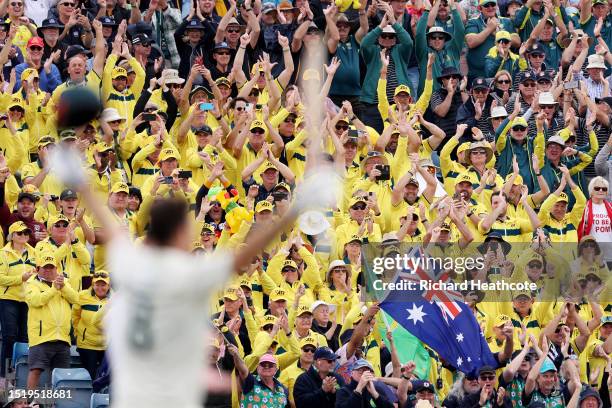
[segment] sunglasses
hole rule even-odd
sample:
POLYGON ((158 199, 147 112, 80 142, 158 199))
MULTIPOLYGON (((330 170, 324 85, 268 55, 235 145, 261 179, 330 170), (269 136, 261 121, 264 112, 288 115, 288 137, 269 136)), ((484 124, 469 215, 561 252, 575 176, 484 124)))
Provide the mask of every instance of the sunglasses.
POLYGON ((18 231, 14 233, 18 236, 30 235, 30 231, 29 230, 26 230, 22 231, 18 231))
POLYGON ((594 191, 603 192, 607 192, 608 190, 608 188, 606 187, 602 187, 596 186, 598 187, 594 187, 594 191))
POLYGON ((536 87, 536 83, 533 81, 528 81, 523 83, 522 82, 523 87, 527 87, 525 88, 532 87, 536 87))
POLYGON ((336 130, 342 130, 344 131, 349 129, 349 126, 347 125, 342 125, 336 124, 335 127, 336 130))
MULTIPOLYGON (((65 2, 63 3, 60 4, 66 7, 75 7, 76 4, 71 2, 65 2)), ((13 3, 12 4, 13 6, 13 3)))
POLYGON ((168 87, 174 89, 180 89, 181 87, 181 85, 179 84, 167 84, 168 87))
POLYGON ((108 123, 114 124, 118 124, 121 123, 122 120, 118 119, 118 120, 109 121, 108 123))
POLYGON ((38 46, 33 46, 29 47, 30 50, 35 51, 42 51, 43 49, 42 47, 38 46))
POLYGON ((542 264, 538 262, 530 262, 529 264, 528 262, 528 267, 534 269, 538 268, 538 269, 542 267, 542 264))
POLYGON ((15 2, 11 2, 10 5, 14 7, 22 7, 23 5, 23 3, 15 2))
POLYGON ((293 118, 289 117, 284 120, 285 123, 291 123, 295 124, 296 122, 296 118, 293 118))
POLYGON ((151 43, 141 43, 138 45, 141 45, 143 47, 151 47, 151 43))
POLYGON ((226 32, 229 33, 240 33, 241 30, 239 29, 227 29, 226 32))
POLYGON ((506 39, 500 39, 498 42, 502 44, 507 45, 510 43, 510 40, 506 39))
POLYGON ((586 279, 587 281, 596 282, 601 282, 601 279, 596 276, 587 276, 586 279))
POLYGON ((516 126, 511 129, 514 131, 516 131, 521 132, 526 130, 527 128, 523 126, 516 126))
POLYGON ((258 89, 253 89, 250 93, 249 95, 252 96, 259 96, 260 93, 258 89))
POLYGON ((531 57, 536 58, 543 58, 546 56, 543 54, 530 54, 531 57))
POLYGON ((309 35, 315 35, 319 34, 320 31, 319 30, 315 28, 311 28, 310 30, 309 28, 306 34, 309 35))
POLYGON ((433 40, 445 40, 446 38, 445 36, 441 35, 432 35, 431 38, 433 40))
POLYGON ((479 378, 484 381, 491 381, 495 380, 495 376, 493 375, 481 375, 479 378))
POLYGON ((54 224, 54 227, 61 228, 66 228, 68 227, 68 223, 64 222, 58 222, 54 224))
POLYGON ((302 351, 306 353, 314 353, 316 350, 316 348, 312 347, 306 347, 302 348, 302 351))
POLYGON ((219 51, 221 52, 216 52, 217 55, 230 55, 230 52, 226 51, 219 51))
POLYGON ((246 110, 246 107, 241 106, 237 106, 236 108, 235 106, 235 110, 239 112, 246 110))
POLYGON ((12 107, 8 110, 14 112, 24 112, 24 110, 22 108, 18 107, 12 107))
POLYGON ((484 94, 488 92, 488 89, 486 88, 476 88, 478 89, 473 89, 473 93, 478 94, 484 94))
POLYGON ((354 210, 364 210, 366 209, 366 205, 364 204, 357 204, 351 207, 354 210))
POLYGON ((472 150, 470 153, 472 154, 481 155, 486 155, 486 150, 480 149, 476 150, 472 150))
POLYGON ((265 133, 266 132, 262 129, 255 129, 250 132, 254 134, 261 135, 265 133))
POLYGON ((276 366, 274 363, 268 362, 264 362, 259 364, 261 367, 266 369, 273 368, 276 366))
POLYGON ((497 83, 502 84, 511 84, 511 80, 497 80, 497 83))
POLYGON ((143 110, 145 111, 143 112, 152 113, 153 113, 157 111, 157 108, 147 108, 143 110))
POLYGON ((394 39, 397 37, 393 34, 390 34, 386 33, 388 34, 383 34, 380 36, 382 39, 391 40, 389 39, 394 39))

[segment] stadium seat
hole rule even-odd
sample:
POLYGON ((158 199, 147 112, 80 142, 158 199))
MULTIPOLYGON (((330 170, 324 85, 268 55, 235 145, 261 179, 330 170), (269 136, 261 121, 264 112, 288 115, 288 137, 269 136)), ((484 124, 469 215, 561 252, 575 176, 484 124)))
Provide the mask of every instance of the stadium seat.
POLYGON ((55 408, 81 408, 86 407, 91 404, 92 386, 91 378, 86 369, 82 368, 58 369, 53 369, 52 378, 52 386, 54 390, 71 390, 70 398, 57 399, 55 403, 55 408))
POLYGON ((90 408, 108 408, 110 404, 110 398, 109 394, 101 394, 95 393, 91 395, 91 399, 90 408))
POLYGON ((27 359, 29 348, 28 343, 25 343, 15 342, 13 348, 12 363, 12 367, 15 367, 18 361, 23 360, 24 356, 27 363, 27 359))
POLYGON ((70 349, 70 354, 71 368, 81 368, 83 367, 81 362, 80 355, 77 350, 77 347, 73 345, 70 349))
POLYGON ((15 371, 15 382, 16 388, 21 389, 25 388, 27 384, 27 379, 29 370, 28 365, 28 357, 29 347, 27 343, 14 342, 12 361, 12 366, 15 371))

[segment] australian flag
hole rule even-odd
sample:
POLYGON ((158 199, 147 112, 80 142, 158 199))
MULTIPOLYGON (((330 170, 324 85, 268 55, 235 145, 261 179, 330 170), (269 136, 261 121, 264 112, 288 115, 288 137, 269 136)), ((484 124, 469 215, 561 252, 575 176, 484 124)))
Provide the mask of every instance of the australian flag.
MULTIPOLYGON (((490 350, 479 325, 474 315, 459 292, 448 290, 423 290, 417 299, 413 293, 409 296, 402 296, 401 292, 390 293, 380 305, 382 309, 394 318, 399 324, 440 355, 448 364, 465 373, 472 374, 476 373, 481 366, 488 365, 496 368, 498 364, 490 350)), ((410 270, 401 271, 395 276, 395 281, 404 280, 441 282, 450 282, 450 278, 447 273, 439 271, 432 271, 428 273, 420 266, 413 263, 410 270)), ((412 253, 415 258, 423 255, 422 250, 419 249, 412 253)))

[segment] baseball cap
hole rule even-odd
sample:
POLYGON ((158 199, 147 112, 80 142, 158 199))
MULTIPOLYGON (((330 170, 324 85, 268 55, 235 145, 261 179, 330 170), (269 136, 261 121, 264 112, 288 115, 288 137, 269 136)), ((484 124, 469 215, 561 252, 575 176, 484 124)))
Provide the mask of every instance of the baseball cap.
POLYGON ((528 123, 527 122, 522 116, 518 116, 513 120, 512 125, 511 127, 520 126, 527 128, 528 127, 528 123))
POLYGON ((27 198, 34 202, 37 201, 40 195, 38 188, 32 184, 25 184, 22 188, 22 189, 18 196, 18 202, 22 200, 23 198, 27 198))
POLYGON ((114 150, 113 149, 113 147, 104 142, 98 142, 95 146, 95 150, 100 153, 110 151, 114 150))
POLYGON ((502 326, 500 325, 505 325, 505 323, 511 320, 510 317, 504 314, 500 314, 496 316, 494 320, 494 326, 497 327, 502 326))
POLYGON ((298 270, 296 262, 290 259, 288 259, 284 261, 282 265, 281 272, 286 268, 291 268, 295 270, 298 270))
POLYGON ((51 144, 55 144, 55 140, 53 137, 49 136, 45 136, 40 139, 38 143, 38 148, 41 148, 47 146, 51 144))
POLYGON ((332 360, 334 361, 339 358, 329 347, 320 347, 315 351, 314 355, 314 359, 316 360, 321 359, 332 360))
POLYGON ((220 43, 216 43, 214 47, 213 52, 219 50, 229 50, 231 49, 229 45, 225 42, 218 42, 220 43))
POLYGON ((489 87, 489 85, 486 79, 482 77, 476 77, 472 82, 472 89, 488 89, 489 87))
POLYGON ((538 42, 537 42, 530 47, 527 52, 529 54, 545 54, 545 50, 543 46, 543 45, 538 42))
POLYGON ((271 315, 264 315, 260 324, 260 328, 263 328, 268 325, 272 325, 276 323, 277 322, 277 318, 275 316, 271 315))
POLYGON ((167 148, 162 150, 159 156, 158 161, 158 162, 162 162, 170 159, 174 159, 178 160, 178 158, 179 158, 177 153, 174 149, 170 148, 167 148))
POLYGON ((259 361, 259 365, 260 364, 264 362, 269 362, 274 364, 277 365, 277 361, 273 354, 267 353, 260 357, 259 361))
POLYGON ((602 102, 608 104, 612 109, 612 97, 605 97, 603 98, 595 98, 595 101, 597 104, 602 103, 602 102))
POLYGON ((28 40, 27 44, 27 48, 29 48, 32 46, 38 46, 44 48, 44 42, 42 38, 40 37, 32 37, 28 40))
POLYGON ((208 135, 212 134, 212 130, 209 125, 204 124, 204 125, 197 127, 192 127, 191 129, 194 134, 203 133, 208 134, 208 135))
POLYGON ((75 130, 70 128, 69 129, 65 129, 61 130, 59 134, 61 141, 73 140, 77 139, 75 130))
POLYGON ((122 77, 127 78, 127 70, 124 68, 116 66, 116 67, 113 68, 112 75, 112 79, 116 79, 122 77))
POLYGON ((71 189, 64 189, 60 195, 60 200, 65 200, 78 198, 76 191, 75 191, 71 189))
POLYGON ((102 281, 108 283, 110 283, 110 275, 107 271, 103 270, 98 270, 93 276, 92 282, 94 283, 98 281, 102 281))
POLYGON ((64 222, 68 224, 70 223, 70 220, 64 215, 60 213, 50 217, 47 224, 49 226, 51 226, 59 222, 64 222))
POLYGON ((24 70, 23 70, 21 75, 21 79, 22 81, 26 81, 31 79, 35 79, 39 78, 39 74, 37 70, 33 68, 28 68, 24 70))
POLYGON ((519 74, 519 83, 521 83, 531 80, 529 81, 534 81, 536 80, 535 76, 532 72, 528 71, 525 71, 519 74))
POLYGON ((429 391, 430 392, 434 393, 435 391, 433 384, 432 385, 429 381, 423 380, 414 380, 416 381, 412 381, 412 387, 415 392, 429 391))
POLYGON ((117 182, 113 184, 111 191, 111 193, 124 193, 129 194, 129 187, 126 183, 122 182, 117 182))
POLYGON ((251 131, 258 128, 264 130, 264 131, 266 130, 266 126, 265 125, 262 121, 256 120, 251 123, 250 130, 251 131))
POLYGON ((545 373, 551 371, 557 371, 557 369, 556 367, 550 358, 546 357, 546 359, 541 367, 540 372, 541 373, 545 373))
POLYGON ((270 298, 269 296, 270 301, 279 301, 283 300, 288 301, 288 298, 287 293, 284 289, 278 288, 274 288, 270 293, 270 298))
POLYGON ((312 315, 312 313, 308 306, 304 305, 300 305, 297 309, 296 314, 297 317, 301 316, 304 314, 308 314, 312 315))
POLYGON ((546 146, 548 146, 550 144, 557 144, 563 147, 565 147, 565 142, 561 137, 557 135, 553 135, 553 136, 549 138, 546 142, 546 146))
POLYGON ((568 197, 566 193, 561 192, 557 198, 555 199, 555 203, 564 202, 569 202, 569 201, 568 197))
POLYGON ((203 235, 205 231, 210 232, 208 233, 214 234, 214 228, 211 224, 207 223, 203 223, 202 226, 200 234, 203 235))
POLYGON ((233 301, 238 300, 237 287, 232 287, 234 286, 230 287, 229 287, 224 291, 223 298, 227 298, 233 301))
POLYGON ((151 44, 153 41, 148 35, 143 33, 140 33, 135 35, 132 39, 132 44, 136 45, 137 44, 143 44, 141 45, 151 44))
POLYGON ((409 94, 407 95, 411 95, 410 88, 402 83, 395 88, 394 95, 395 96, 403 92, 409 94))
POLYGON ((504 30, 496 32, 495 41, 498 42, 503 39, 504 40, 512 41, 511 40, 511 34, 507 31, 504 30))
POLYGON ((481 367, 478 372, 479 374, 480 375, 484 373, 495 373, 495 368, 489 365, 485 365, 481 367))
POLYGON ((274 3, 271 3, 267 2, 262 5, 262 9, 261 10, 262 14, 266 14, 270 12, 275 12, 277 11, 275 6, 274 3))
POLYGON ((29 230, 31 229, 22 221, 17 221, 10 225, 8 232, 11 234, 16 232, 20 232, 24 231, 29 230))
POLYGON ((352 370, 357 370, 365 367, 372 371, 374 371, 373 367, 367 360, 363 359, 358 359, 353 363, 352 370))
POLYGON ((37 258, 36 265, 40 267, 44 266, 49 265, 57 266, 57 261, 54 255, 52 254, 42 254, 37 258))
POLYGON ((73 57, 77 55, 84 55, 86 58, 89 54, 90 56, 90 51, 84 48, 83 46, 79 45, 72 45, 67 48, 66 53, 66 61, 70 60, 73 57))
POLYGON ((317 347, 318 343, 316 339, 312 336, 308 336, 300 340, 299 345, 301 349, 307 345, 311 345, 315 347, 317 347))
POLYGON ((255 212, 258 213, 260 213, 264 211, 272 211, 273 209, 273 204, 265 200, 261 200, 263 201, 258 202, 255 208, 255 212))

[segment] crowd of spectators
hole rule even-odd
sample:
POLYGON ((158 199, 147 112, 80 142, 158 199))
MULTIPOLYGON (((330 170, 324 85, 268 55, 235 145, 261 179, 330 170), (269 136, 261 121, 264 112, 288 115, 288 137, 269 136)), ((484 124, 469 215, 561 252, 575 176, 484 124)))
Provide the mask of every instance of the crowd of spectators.
MULTIPOLYGON (((50 156, 59 145, 78 150, 92 190, 137 243, 147 233, 150 206, 161 196, 185 199, 197 224, 192 253, 203 257, 219 248, 239 250, 253 230, 268 228, 288 211, 294 192, 309 170, 308 148, 314 131, 321 135, 321 147, 343 182, 336 207, 306 212, 210 301, 212 335, 201 339, 210 356, 205 364, 230 384, 231 391, 210 393, 202 404, 211 407, 503 407, 609 407, 612 384, 612 297, 608 296, 612 263, 612 204, 610 200, 612 137, 612 3, 607 0, 382 0, 331 3, 321 0, 269 1, 253 0, 4 0, 0 2, 0 77, 0 241, 0 373, 2 389, 12 389, 7 364, 16 341, 29 343, 29 388, 41 387, 41 372, 70 366, 70 346, 74 344, 98 391, 113 391, 105 358, 104 310, 115 289, 105 256, 106 231, 76 193, 57 178, 50 156), (563 248, 575 255, 570 272, 579 285, 572 295, 543 300, 540 292, 514 292, 496 302, 473 293, 464 294, 498 363, 465 375, 430 349, 426 377, 413 361, 401 361, 403 343, 396 344, 377 304, 365 301, 366 271, 362 264, 363 245, 382 242, 465 247, 486 242, 484 280, 499 274, 543 284, 556 270, 550 254, 563 248), (99 96, 104 109, 99 118, 75 129, 56 125, 62 92, 74 87, 86 87, 99 96), (324 120, 314 128, 305 90, 316 88, 324 120), (538 243, 521 253, 508 244, 538 243)), ((24 406, 16 399, 6 406, 24 406)))

